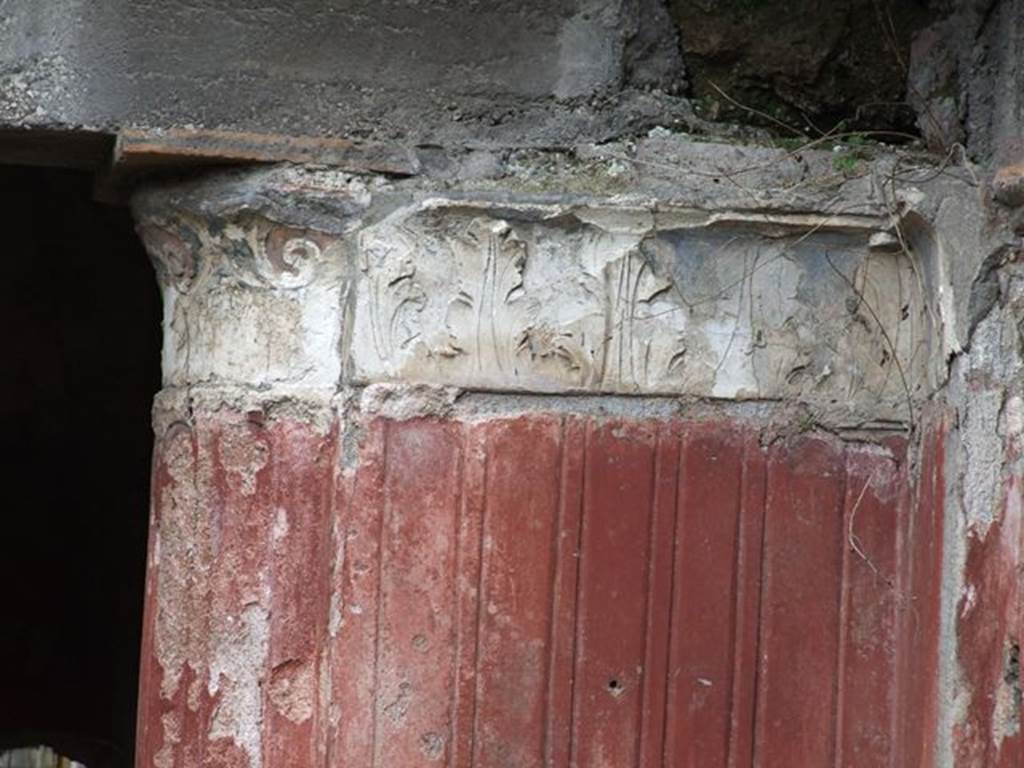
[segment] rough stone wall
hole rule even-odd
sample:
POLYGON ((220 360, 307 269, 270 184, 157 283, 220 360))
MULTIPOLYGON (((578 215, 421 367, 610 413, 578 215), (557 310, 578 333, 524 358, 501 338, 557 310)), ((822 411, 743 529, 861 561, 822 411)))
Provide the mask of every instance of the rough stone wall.
POLYGON ((686 103, 668 93, 680 91, 683 74, 675 33, 661 4, 644 0, 597 0, 446 2, 348 2, 334 6, 315 0, 275 0, 255 7, 209 0, 193 3, 67 0, 5 0, 0 6, 0 125, 108 132, 133 124, 152 128, 193 126, 296 135, 340 135, 347 138, 435 145, 561 145, 581 139, 600 140, 689 113, 686 103))
POLYGON ((864 133, 891 143, 913 140, 914 122, 930 146, 945 154, 961 143, 976 162, 988 167, 1020 159, 1022 0, 980 0, 962 3, 929 2, 729 0, 720 4, 683 0, 576 0, 513 2, 498 0, 324 4, 316 0, 263 2, 258 8, 207 0, 188 3, 67 0, 2 0, 0 10, 0 129, 64 130, 70 134, 111 133, 133 125, 154 130, 189 127, 303 136, 338 136, 359 141, 446 149, 458 153, 468 148, 559 147, 640 136, 656 126, 677 132, 815 141, 864 133), (762 126, 753 133, 728 122, 762 126))
POLYGON ((1024 156, 1024 80, 1022 24, 1024 5, 1018 0, 982 0, 978 2, 951 3, 946 18, 933 24, 915 39, 910 59, 908 98, 918 113, 918 125, 928 144, 938 151, 946 152, 962 144, 976 161, 993 167, 1020 162, 1024 156))
MULTIPOLYGON (((946 461, 947 493, 946 571, 944 589, 942 688, 946 705, 941 732, 946 740, 940 743, 940 764, 954 766, 1006 766, 1018 764, 1022 754, 1019 657, 1022 632, 1021 558, 1024 554, 1021 523, 1024 494, 1021 453, 1024 430, 1024 355, 1024 309, 1021 267, 1024 252, 1020 239, 1009 237, 984 264, 973 287, 978 297, 979 310, 966 349, 952 360, 949 386, 942 396, 951 428, 946 461)), ((996 207, 994 216, 1006 215, 996 207)))

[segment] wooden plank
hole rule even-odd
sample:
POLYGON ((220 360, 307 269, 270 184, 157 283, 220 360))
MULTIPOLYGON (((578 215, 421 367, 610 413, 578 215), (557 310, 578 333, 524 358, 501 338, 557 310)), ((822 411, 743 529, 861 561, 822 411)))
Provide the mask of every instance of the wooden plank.
POLYGON ((420 166, 414 154, 396 145, 364 144, 341 138, 296 136, 190 128, 127 128, 118 133, 113 151, 112 166, 116 171, 177 167, 189 165, 213 165, 286 162, 332 166, 344 170, 375 172, 406 176, 418 174, 420 166))
POLYGON ((94 179, 93 198, 106 204, 123 205, 127 203, 135 186, 145 180, 176 174, 184 170, 211 167, 284 163, 324 166, 354 173, 379 173, 405 177, 420 174, 421 166, 416 150, 395 144, 361 143, 342 138, 299 136, 177 127, 173 128, 124 128, 113 138, 109 137, 103 158, 94 164, 98 169, 94 179))

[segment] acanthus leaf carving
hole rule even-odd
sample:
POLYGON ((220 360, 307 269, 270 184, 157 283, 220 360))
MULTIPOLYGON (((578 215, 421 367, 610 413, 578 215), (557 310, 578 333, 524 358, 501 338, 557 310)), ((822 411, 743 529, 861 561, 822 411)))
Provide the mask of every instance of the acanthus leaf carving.
POLYGON ((667 314, 680 312, 680 308, 670 300, 671 280, 657 273, 654 266, 641 251, 634 249, 616 261, 605 265, 603 272, 605 291, 607 329, 603 357, 603 382, 608 385, 638 389, 650 385, 652 378, 660 378, 678 368, 683 359, 682 341, 658 332, 657 320, 667 314))
POLYGON ((446 326, 451 336, 453 349, 469 351, 479 371, 492 362, 499 373, 514 373, 516 352, 520 344, 521 330, 516 327, 517 317, 510 307, 523 299, 523 272, 527 258, 526 246, 506 221, 475 218, 451 242, 459 277, 458 289, 448 304, 446 326))
POLYGON ((387 242, 377 239, 366 241, 361 249, 360 268, 367 283, 369 324, 374 349, 381 362, 394 364, 397 353, 412 344, 421 335, 419 316, 427 302, 427 295, 416 279, 416 268, 412 249, 405 238, 397 238, 397 242, 387 242))
POLYGON ((583 334, 577 330, 561 328, 546 322, 541 321, 527 326, 519 335, 516 349, 517 354, 528 356, 533 366, 538 367, 549 361, 557 363, 565 373, 572 377, 572 381, 578 386, 587 386, 594 383, 594 359, 586 350, 583 341, 583 334))
POLYGON ((671 278, 663 273, 654 254, 645 251, 643 240, 638 236, 610 234, 599 230, 589 232, 582 242, 578 258, 583 271, 584 287, 594 300, 603 323, 602 338, 594 351, 596 378, 594 384, 613 389, 638 390, 681 375, 686 353, 682 306, 671 278))

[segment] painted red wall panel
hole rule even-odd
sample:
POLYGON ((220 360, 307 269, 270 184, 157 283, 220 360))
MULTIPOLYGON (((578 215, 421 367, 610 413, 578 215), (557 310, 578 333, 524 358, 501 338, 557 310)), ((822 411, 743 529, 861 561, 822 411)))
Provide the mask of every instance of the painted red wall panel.
MULTIPOLYGON (((558 513, 562 482, 561 461, 562 448, 560 421, 550 420, 500 422, 483 425, 476 432, 487 446, 486 482, 484 486, 478 616, 474 730, 474 753, 477 763, 487 765, 539 765, 543 764, 549 691, 550 639, 553 634, 553 588, 560 535, 558 513)), ((560 628, 561 632, 571 632, 571 623, 560 628)))
POLYGON ((845 483, 842 452, 823 440, 811 439, 770 449, 765 518, 760 652, 755 749, 756 763, 768 767, 788 768, 798 765, 829 765, 833 762, 837 700, 836 686, 840 625, 839 607, 842 553, 842 505, 845 483))
POLYGON ((322 761, 324 714, 317 691, 325 661, 324 653, 327 625, 328 577, 331 554, 329 517, 331 481, 335 456, 335 434, 324 437, 286 427, 282 440, 275 441, 276 453, 267 496, 273 502, 267 587, 270 591, 269 678, 266 687, 264 738, 265 766, 314 765, 322 761))
POLYGON ((374 759, 377 683, 378 617, 382 530, 385 489, 386 424, 377 423, 369 426, 364 435, 358 473, 349 467, 342 468, 336 486, 336 505, 334 529, 335 558, 330 589, 328 650, 330 662, 327 709, 328 713, 327 766, 372 766, 374 759))
POLYGON ((219 413, 190 428, 176 428, 160 444, 157 459, 139 765, 232 765, 311 765, 365 768, 441 765, 456 768, 635 768, 699 766, 923 766, 935 636, 912 592, 938 573, 935 543, 935 475, 927 493, 913 505, 902 439, 881 447, 845 443, 821 436, 799 436, 764 447, 757 429, 733 422, 642 421, 547 414, 473 420, 374 420, 364 425, 356 449, 301 424, 219 413))
POLYGON ((897 693, 899 698, 898 747, 900 757, 895 764, 931 767, 934 763, 936 736, 938 684, 938 649, 944 513, 944 436, 941 428, 928 428, 922 438, 918 478, 906 507, 908 516, 900 528, 902 561, 899 572, 902 587, 898 590, 899 622, 897 693))
POLYGON ((897 574, 900 540, 896 532, 906 511, 901 491, 905 478, 900 464, 876 449, 868 447, 850 447, 847 452, 842 535, 845 539, 842 568, 841 628, 839 655, 836 765, 849 768, 865 765, 892 766, 896 758, 896 735, 894 729, 898 725, 896 699, 899 602, 897 592, 897 574))
POLYGON ((633 765, 639 747, 642 708, 641 687, 645 649, 647 568, 655 482, 655 431, 646 425, 610 423, 590 426, 584 448, 585 466, 577 605, 571 762, 581 765, 633 765))
POLYGON ((461 481, 461 436, 458 424, 416 421, 403 430, 389 429, 385 445, 384 503, 381 512, 377 597, 374 750, 373 766, 412 765, 445 754, 450 719, 448 698, 437 693, 451 691, 454 671, 453 624, 455 602, 456 528, 461 481))
POLYGON ((660 765, 663 758, 668 723, 666 713, 670 675, 670 636, 672 627, 673 565, 676 554, 676 537, 681 445, 677 429, 663 426, 659 431, 655 461, 655 480, 651 527, 650 560, 648 564, 646 605, 647 627, 645 658, 641 680, 642 688, 641 738, 638 762, 642 765, 660 765))
POLYGON ((319 679, 325 643, 330 497, 334 463, 334 437, 280 423, 265 427, 240 413, 222 415, 196 426, 174 425, 157 449, 154 489, 153 542, 150 557, 140 705, 139 763, 143 765, 201 766, 288 765, 321 762, 319 679))
MULTIPOLYGON (((728 765, 731 740, 731 706, 734 702, 734 677, 738 648, 736 591, 738 554, 744 514, 761 515, 762 510, 743 507, 745 444, 742 434, 706 426, 687 429, 682 436, 682 458, 675 520, 673 578, 665 756, 668 766, 728 765)), ((751 694, 749 688, 738 692, 742 696, 751 694)))

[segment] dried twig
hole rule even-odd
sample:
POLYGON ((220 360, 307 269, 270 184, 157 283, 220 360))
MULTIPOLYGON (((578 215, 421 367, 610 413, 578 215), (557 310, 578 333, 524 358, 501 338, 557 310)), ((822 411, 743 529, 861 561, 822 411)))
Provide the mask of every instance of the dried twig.
POLYGON ((872 473, 865 482, 858 497, 851 510, 848 526, 848 542, 851 550, 861 558, 873 572, 875 576, 883 579, 887 585, 892 586, 891 580, 881 575, 879 570, 871 558, 864 552, 859 539, 854 532, 855 521, 858 510, 866 494, 867 490, 871 487, 875 477, 876 471, 872 473))
POLYGON ((744 104, 736 100, 728 94, 713 81, 709 80, 707 81, 723 98, 736 107, 749 113, 767 120, 799 136, 805 136, 804 132, 797 128, 767 113, 744 104))

